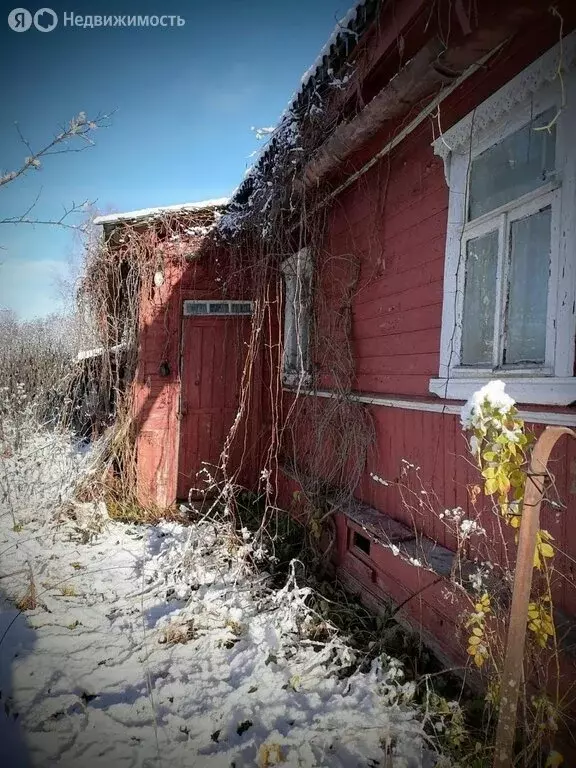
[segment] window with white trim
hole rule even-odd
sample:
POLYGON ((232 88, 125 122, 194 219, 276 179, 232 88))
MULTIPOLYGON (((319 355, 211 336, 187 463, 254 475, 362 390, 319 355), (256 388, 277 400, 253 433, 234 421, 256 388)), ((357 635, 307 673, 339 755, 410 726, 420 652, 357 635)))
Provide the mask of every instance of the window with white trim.
POLYGON ((435 152, 443 157, 450 192, 444 280, 444 291, 439 378, 430 381, 430 391, 443 397, 465 399, 490 377, 507 381, 507 390, 518 402, 566 405, 576 400, 576 381, 574 377, 576 237, 576 148, 570 132, 576 123, 576 85, 573 68, 576 49, 574 34, 564 40, 562 83, 557 76, 560 52, 557 45, 435 142, 435 152))
POLYGON ((282 364, 282 379, 285 384, 295 386, 309 383, 310 377, 309 373, 310 367, 309 349, 311 320, 311 301, 312 261, 308 249, 304 248, 294 254, 283 262, 281 267, 284 285, 284 337, 282 364))

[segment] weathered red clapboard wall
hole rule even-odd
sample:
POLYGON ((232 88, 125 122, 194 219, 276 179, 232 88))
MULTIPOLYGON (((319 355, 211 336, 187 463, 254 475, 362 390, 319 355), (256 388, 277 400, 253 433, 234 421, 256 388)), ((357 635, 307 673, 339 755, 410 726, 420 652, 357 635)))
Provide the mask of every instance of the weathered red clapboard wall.
MULTIPOLYGON (((438 374, 448 194, 442 161, 434 156, 432 122, 425 122, 368 172, 333 200, 325 245, 328 253, 344 260, 332 260, 321 276, 328 293, 349 254, 360 261, 360 277, 353 304, 352 337, 355 361, 354 391, 413 400, 413 407, 368 405, 376 428, 376 444, 356 493, 357 498, 448 548, 456 547, 443 522, 423 505, 416 516, 405 506, 396 488, 373 481, 372 473, 390 481, 399 477, 404 460, 418 467, 423 491, 437 498, 437 508, 460 506, 471 512, 470 489, 480 480, 468 457, 457 415, 426 410, 427 405, 442 402, 428 393, 428 380, 438 374)), ((165 284, 143 298, 140 362, 135 389, 135 411, 138 421, 138 475, 140 495, 162 506, 172 503, 177 495, 180 430, 179 408, 180 386, 179 378, 182 301, 186 298, 219 298, 220 286, 212 259, 198 259, 182 267, 172 244, 165 252, 165 284), (168 363, 168 376, 160 375, 161 363, 168 363)), ((338 517, 337 563, 365 593, 390 598, 399 604, 418 592, 418 598, 407 601, 404 613, 451 658, 462 657, 462 645, 456 634, 458 606, 448 603, 432 575, 397 558, 389 551, 375 546, 370 559, 349 548, 348 522, 338 517)), ((440 120, 445 130, 558 41, 558 22, 551 17, 531 33, 515 37, 501 52, 441 105, 440 120)), ((559 496, 568 507, 558 514, 548 508, 543 514, 543 525, 551 532, 561 553, 556 563, 566 577, 555 586, 558 606, 575 616, 574 563, 576 559, 576 444, 563 440, 552 460, 559 496)), ((267 385, 275 379, 273 352, 263 360, 263 376, 255 378, 253 419, 249 443, 267 446, 276 414, 270 413, 267 385)), ((357 167, 397 133, 400 123, 392 123, 348 164, 357 167)), ((248 459, 246 485, 253 485, 261 467, 258 449, 248 459)), ((279 502, 289 509, 294 483, 281 475, 279 502)), ((488 535, 493 537, 494 518, 483 516, 488 535)), ((203 247, 192 239, 181 246, 188 251, 203 247)), ((277 337, 267 340, 269 350, 276 350, 277 337)), ((186 461, 186 449, 185 445, 179 461, 186 461)), ((565 18, 565 33, 572 22, 565 18)), ((286 406, 293 396, 285 393, 286 406)), ((424 4, 413 0, 414 9, 424 4)))
MULTIPOLYGON (((223 436, 206 431, 199 436, 192 401, 188 404, 188 412, 184 417, 181 406, 182 380, 197 375, 197 371, 189 370, 190 356, 193 352, 194 334, 189 331, 184 342, 191 346, 182 351, 182 322, 183 302, 188 299, 222 299, 222 281, 214 247, 199 237, 191 236, 176 242, 166 241, 158 251, 163 263, 164 283, 159 287, 153 286, 150 294, 143 295, 140 318, 139 362, 134 388, 134 413, 137 425, 137 478, 139 498, 143 503, 166 507, 187 496, 186 483, 179 479, 179 475, 189 475, 189 462, 197 460, 198 453, 204 461, 216 461, 223 446, 223 436), (197 252, 197 257, 187 261, 181 256, 197 252)), ((217 386, 226 400, 235 401, 239 392, 245 349, 241 341, 232 348, 228 344, 226 350, 228 357, 226 371, 218 370, 212 381, 206 381, 206 372, 215 370, 209 363, 222 350, 208 349, 200 373, 204 383, 203 392, 208 395, 217 386)), ((242 481, 247 485, 252 485, 259 465, 260 425, 256 419, 260 412, 260 376, 252 390, 252 401, 248 407, 245 427, 240 436, 243 445, 235 448, 235 454, 242 454, 246 445, 242 481)), ((240 321, 223 319, 217 321, 229 325, 240 321)), ((226 298, 252 299, 252 297, 230 295, 226 298)), ((192 323, 194 318, 186 318, 186 323, 192 323)))
MULTIPOLYGON (((455 543, 442 521, 423 506, 416 516, 405 506, 396 488, 373 481, 371 473, 392 481, 400 476, 403 459, 419 467, 423 491, 437 496, 436 508, 460 506, 471 513, 470 488, 481 481, 470 459, 457 415, 426 411, 426 406, 443 402, 428 392, 429 379, 438 376, 448 195, 442 160, 434 156, 431 143, 435 137, 431 120, 424 123, 378 163, 335 198, 330 216, 326 246, 330 256, 354 255, 361 263, 359 286, 353 302, 352 334, 356 367, 354 391, 416 401, 414 408, 368 405, 376 427, 377 442, 355 497, 454 551, 455 543)), ((443 129, 449 128, 558 41, 558 25, 551 18, 528 34, 516 37, 486 67, 468 80, 442 104, 440 116, 443 129)), ((563 440, 554 453, 550 463, 565 510, 544 509, 542 525, 554 536, 559 551, 555 563, 563 575, 555 584, 557 606, 576 617, 575 563, 576 559, 576 441, 563 440)), ((400 602, 416 592, 430 576, 376 547, 372 563, 366 563, 361 553, 350 554, 346 547, 346 522, 339 518, 338 565, 368 591, 400 602)), ((413 621, 434 637, 449 657, 457 658, 462 648, 455 632, 455 609, 432 587, 405 608, 413 621)), ((387 143, 399 126, 393 124, 358 154, 364 160, 387 143)), ((482 517, 489 537, 500 540, 493 515, 482 517)), ((294 483, 286 478, 281 480, 283 502, 289 505, 294 483)), ((320 277, 328 295, 333 277, 327 267, 320 277)), ((544 427, 532 425, 537 432, 544 427)))

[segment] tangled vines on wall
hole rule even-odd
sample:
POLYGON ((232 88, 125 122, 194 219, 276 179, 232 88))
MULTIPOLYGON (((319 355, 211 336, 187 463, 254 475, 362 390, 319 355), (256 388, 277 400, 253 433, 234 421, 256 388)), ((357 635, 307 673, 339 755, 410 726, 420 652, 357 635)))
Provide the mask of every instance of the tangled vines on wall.
POLYGON ((112 491, 112 502, 137 509, 136 444, 139 416, 134 387, 139 368, 146 361, 141 358, 142 340, 147 325, 155 324, 165 328, 164 343, 167 348, 171 340, 166 320, 170 307, 154 280, 159 275, 182 274, 186 268, 192 246, 214 225, 214 210, 201 210, 183 214, 162 214, 149 221, 125 221, 101 235, 89 237, 85 246, 83 275, 77 298, 81 314, 86 320, 94 350, 78 367, 70 388, 70 400, 80 412, 75 416, 76 426, 81 432, 94 437, 105 433, 102 474, 99 479, 108 492, 112 491))
MULTIPOLYGON (((309 157, 340 124, 355 70, 348 57, 365 26, 378 15, 379 0, 361 2, 331 43, 330 52, 286 112, 263 153, 213 231, 215 261, 224 297, 232 293, 254 301, 255 309, 242 380, 238 415, 224 443, 218 475, 229 490, 238 484, 242 469, 229 463, 231 444, 238 439, 253 403, 252 390, 264 379, 268 393, 263 408, 267 420, 262 457, 260 492, 264 492, 266 515, 277 508, 276 483, 280 463, 287 465, 304 490, 307 506, 325 516, 327 497, 336 508, 350 500, 361 477, 375 431, 367 408, 349 397, 356 376, 351 334, 351 301, 359 279, 359 262, 352 252, 335 258, 326 237, 329 208, 317 212, 318 193, 304 193, 304 168, 309 157), (313 363, 312 390, 329 383, 334 399, 295 397, 283 391, 281 372, 282 348, 282 261, 306 245, 312 255, 315 270, 309 306, 311 315, 310 356, 313 363)), ((93 315, 100 318, 99 343, 107 350, 102 363, 103 391, 124 392, 115 409, 126 425, 133 408, 129 401, 130 386, 136 370, 141 296, 151 288, 157 258, 167 237, 178 235, 191 226, 179 215, 156 221, 153 227, 137 227, 128 222, 118 230, 123 241, 93 248, 88 259, 83 291, 93 315), (121 382, 110 358, 110 351, 120 345, 125 348, 121 382)))
MULTIPOLYGON (((295 120, 284 125, 276 139, 275 164, 264 170, 257 165, 251 189, 252 205, 235 210, 235 203, 222 218, 219 232, 230 260, 224 273, 224 290, 240 284, 245 286, 246 297, 255 300, 252 338, 247 359, 253 363, 264 357, 267 389, 263 407, 270 421, 263 457, 260 492, 265 496, 265 519, 277 509, 278 472, 282 467, 301 489, 294 510, 313 530, 312 540, 319 539, 322 526, 333 512, 351 501, 365 469, 368 452, 374 444, 374 426, 367 408, 350 397, 355 381, 355 361, 352 336, 352 299, 358 287, 360 264, 354 252, 335 256, 327 239, 328 221, 332 212, 324 207, 317 215, 310 215, 317 203, 314 194, 304 197, 298 191, 302 161, 320 142, 323 135, 318 111, 312 108, 312 117, 303 133, 295 120), (309 294, 295 310, 308 313, 308 356, 311 364, 309 374, 285 388, 282 375, 283 340, 281 335, 285 297, 282 263, 304 247, 314 264, 309 294), (331 398, 318 397, 317 391, 329 387, 331 398)), ((246 369, 241 391, 246 391, 254 377, 246 369)), ((227 475, 233 485, 237 472, 227 475)), ((242 395, 242 403, 248 404, 251 397, 242 395)))

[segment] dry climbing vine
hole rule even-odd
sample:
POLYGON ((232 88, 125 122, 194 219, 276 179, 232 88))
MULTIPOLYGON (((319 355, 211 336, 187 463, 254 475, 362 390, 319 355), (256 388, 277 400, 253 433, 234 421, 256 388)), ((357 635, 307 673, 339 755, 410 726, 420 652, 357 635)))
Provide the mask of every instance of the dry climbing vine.
MULTIPOLYGON (((155 294, 154 276, 170 270, 184 271, 187 264, 187 243, 194 243, 212 229, 215 218, 214 210, 199 210, 185 213, 159 215, 147 221, 132 220, 116 222, 113 227, 86 238, 83 275, 77 296, 80 312, 88 325, 87 334, 94 349, 86 359, 78 363, 75 374, 69 386, 69 402, 79 411, 74 417, 83 431, 93 437, 104 435, 104 449, 102 453, 102 472, 90 481, 106 491, 111 512, 121 505, 123 514, 130 509, 129 517, 142 514, 137 492, 136 455, 136 441, 138 415, 134 400, 135 390, 133 386, 140 363, 139 352, 145 321, 142 309, 155 316, 155 322, 165 326, 169 305, 155 294)), ((166 349, 170 342, 167 325, 164 333, 166 349)))
MULTIPOLYGON (((528 451, 534 442, 534 436, 526 433, 523 422, 519 417, 513 401, 505 392, 503 382, 496 381, 487 385, 474 395, 463 415, 463 423, 472 433, 470 444, 471 451, 478 463, 484 482, 484 491, 487 496, 494 497, 501 516, 506 524, 517 530, 521 524, 522 509, 528 474, 528 451)), ((551 638, 555 637, 553 614, 553 605, 549 579, 545 579, 545 590, 530 603, 528 628, 532 631, 539 646, 545 648, 551 638)), ((537 534, 533 567, 544 574, 548 572, 548 561, 554 557, 553 538, 548 531, 541 529, 537 534)), ((479 623, 476 623, 470 641, 469 651, 478 666, 482 665, 487 656, 479 623)), ((485 595, 488 604, 489 596, 485 595)))

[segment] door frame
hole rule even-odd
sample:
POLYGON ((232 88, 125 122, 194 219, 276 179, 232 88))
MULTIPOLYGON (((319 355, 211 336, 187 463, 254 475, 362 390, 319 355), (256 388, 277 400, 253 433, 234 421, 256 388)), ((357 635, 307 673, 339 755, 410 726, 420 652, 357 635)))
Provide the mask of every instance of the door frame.
POLYGON ((176 500, 182 499, 179 494, 181 458, 182 454, 182 422, 189 410, 183 411, 184 364, 185 323, 199 320, 212 318, 225 321, 244 319, 251 320, 253 315, 254 303, 253 299, 231 299, 214 297, 215 291, 198 290, 182 292, 181 299, 179 303, 179 330, 180 336, 178 348, 178 376, 179 382, 176 415, 177 426, 176 485, 176 500), (185 312, 187 302, 214 304, 229 304, 229 313, 220 312, 190 313, 185 312), (244 311, 233 311, 239 305, 250 305, 250 312, 244 311))

